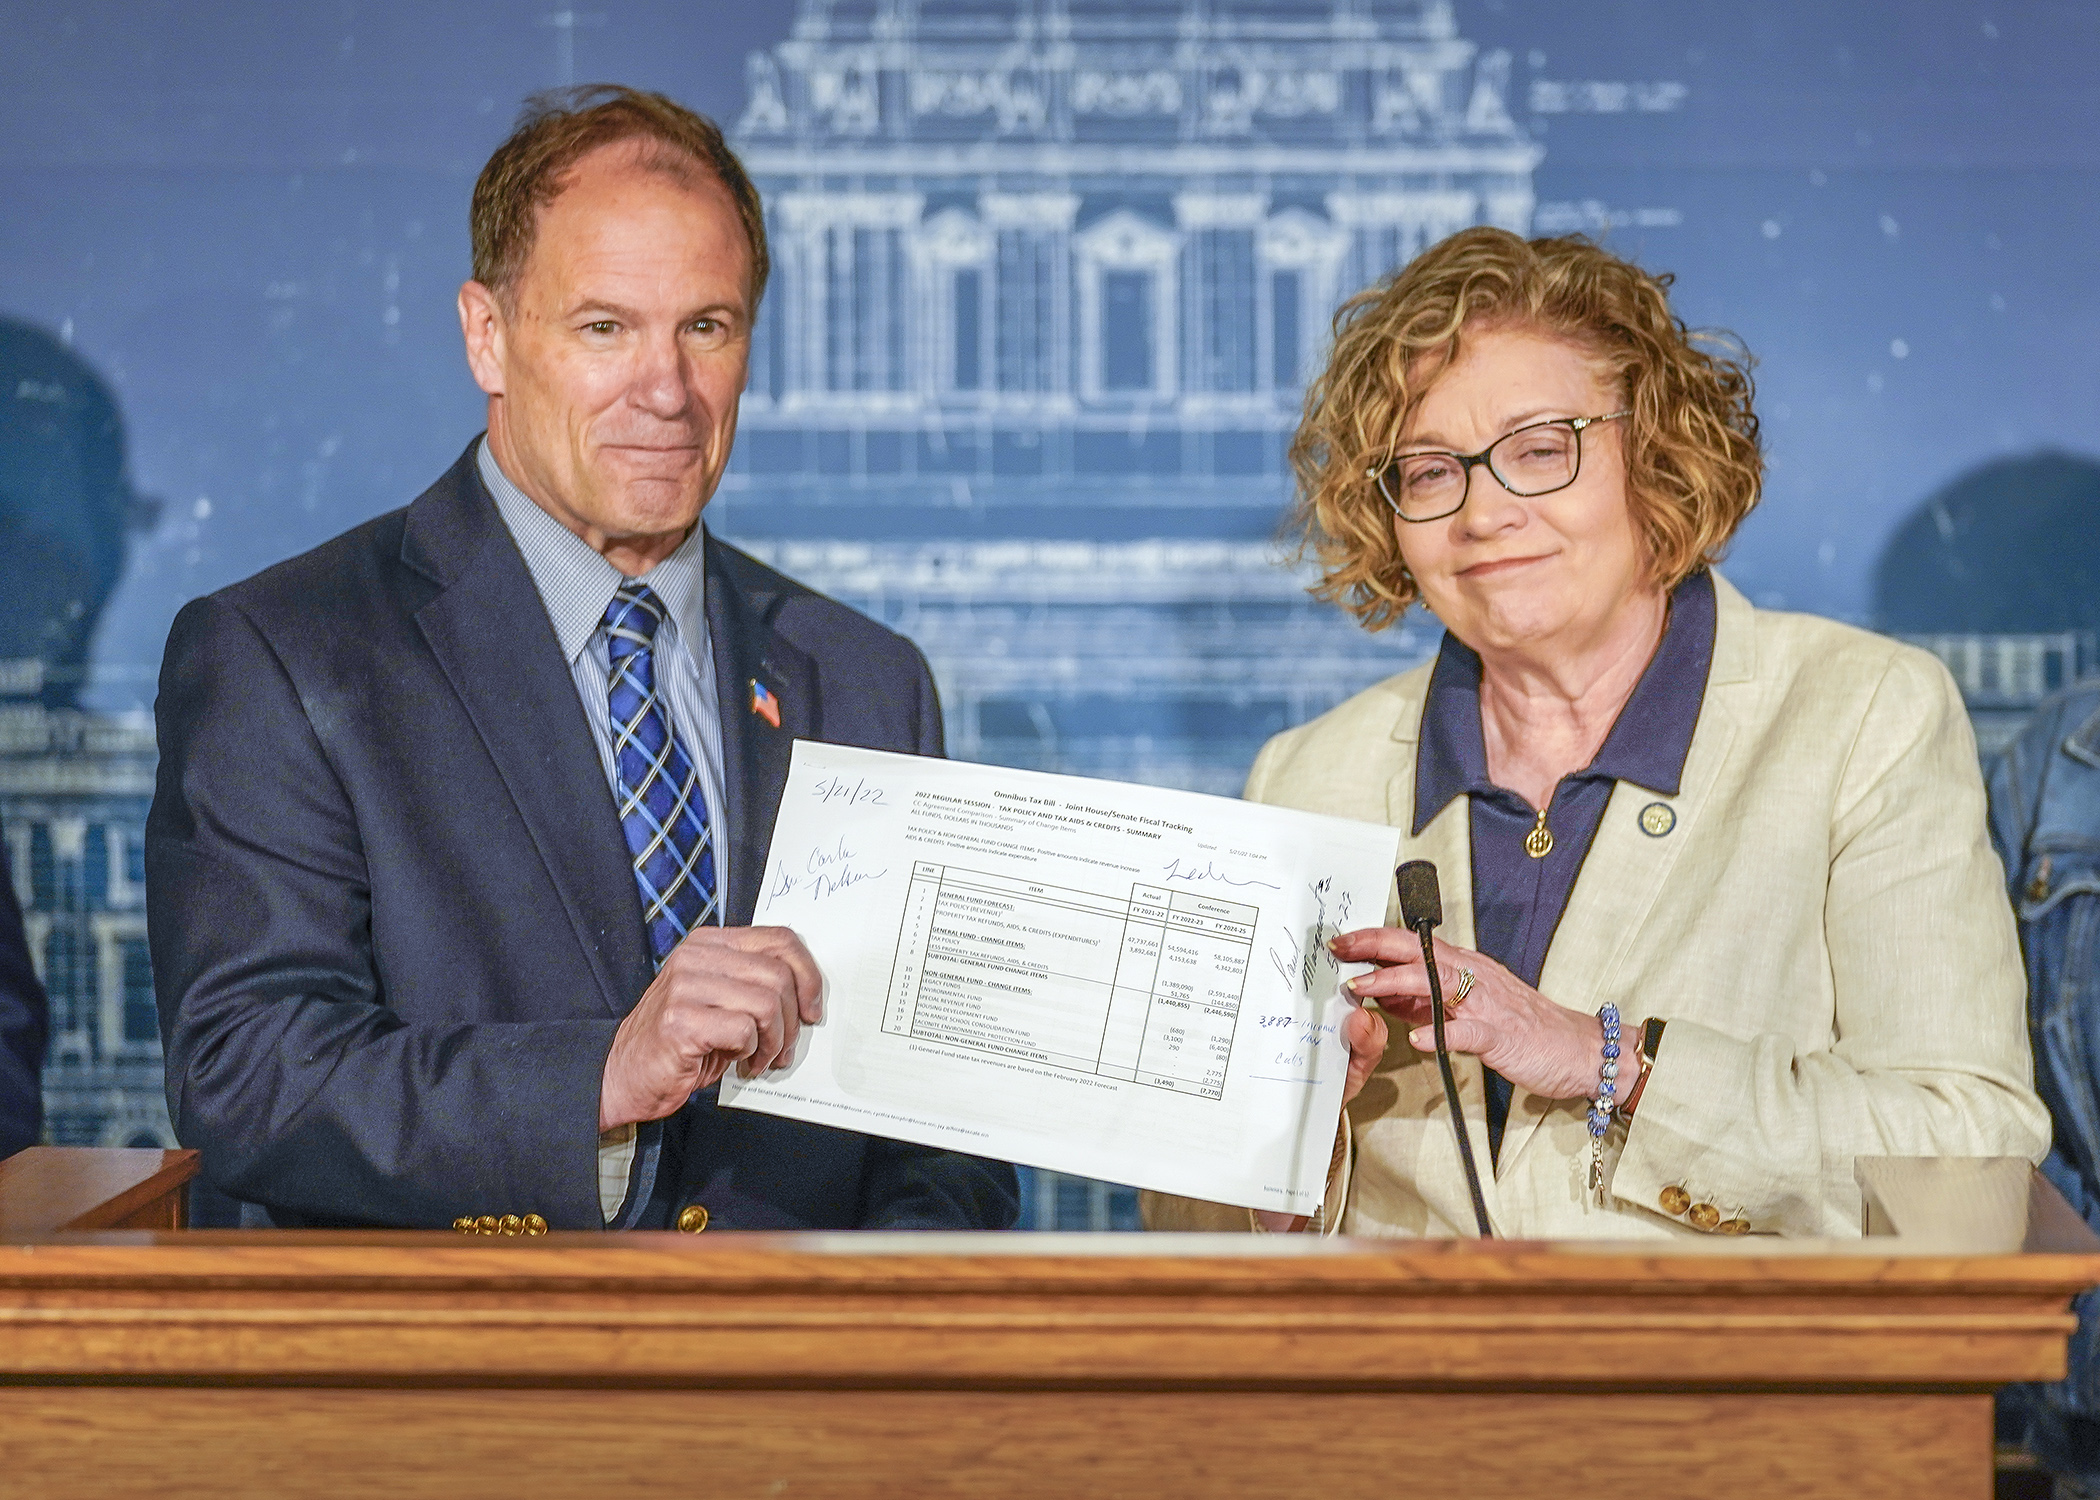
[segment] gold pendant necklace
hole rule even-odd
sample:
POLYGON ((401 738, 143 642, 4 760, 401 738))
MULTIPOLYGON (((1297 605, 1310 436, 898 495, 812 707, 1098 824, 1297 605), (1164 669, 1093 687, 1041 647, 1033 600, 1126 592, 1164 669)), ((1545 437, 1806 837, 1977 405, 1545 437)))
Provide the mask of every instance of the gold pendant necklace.
POLYGON ((1547 826, 1547 810, 1538 811, 1536 826, 1525 836, 1524 845, 1526 853, 1533 859, 1544 859, 1551 851, 1554 844, 1553 836, 1547 826))

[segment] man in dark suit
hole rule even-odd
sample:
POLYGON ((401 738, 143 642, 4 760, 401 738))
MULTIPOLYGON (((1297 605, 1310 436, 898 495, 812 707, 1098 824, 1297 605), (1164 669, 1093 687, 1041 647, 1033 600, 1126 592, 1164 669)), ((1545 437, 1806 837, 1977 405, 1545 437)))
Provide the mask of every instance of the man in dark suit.
POLYGON ((786 1064, 801 1026, 822 1019, 822 978, 792 931, 748 925, 794 737, 939 755, 940 712, 923 658, 908 642, 709 537, 698 518, 727 464, 766 260, 758 196, 713 125, 658 96, 602 87, 535 104, 481 174, 473 200, 474 275, 459 297, 470 368, 489 399, 488 433, 413 504, 184 609, 170 634, 157 709, 163 759, 146 841, 150 926, 176 1128, 216 1185, 288 1224, 732 1228, 1007 1227, 1018 1209, 1011 1167, 716 1106, 714 1086, 725 1071, 786 1064))
POLYGON ((10 872, 0 860, 0 1160, 38 1141, 42 1124, 41 1074, 48 1034, 47 997, 35 973, 27 947, 22 916, 10 872))

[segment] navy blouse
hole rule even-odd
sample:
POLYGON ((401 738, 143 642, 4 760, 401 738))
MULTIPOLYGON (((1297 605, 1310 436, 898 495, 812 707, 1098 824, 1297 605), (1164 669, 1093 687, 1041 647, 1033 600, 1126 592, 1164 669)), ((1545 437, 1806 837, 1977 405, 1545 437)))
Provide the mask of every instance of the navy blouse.
MULTIPOLYGON (((1671 595, 1668 619, 1656 651, 1592 763, 1558 782, 1546 812, 1553 847, 1541 859, 1530 856, 1524 843, 1537 824, 1537 812, 1521 795, 1493 784, 1488 775, 1479 693, 1483 670, 1478 656, 1446 631, 1426 696, 1417 768, 1413 831, 1417 836, 1457 795, 1469 796, 1475 947, 1534 987, 1616 782, 1627 781, 1665 796, 1676 795, 1703 699, 1713 656, 1716 607, 1713 580, 1704 568, 1687 578, 1671 595)), ((1498 1158, 1513 1093, 1512 1084, 1491 1069, 1485 1070, 1490 1158, 1498 1158)))

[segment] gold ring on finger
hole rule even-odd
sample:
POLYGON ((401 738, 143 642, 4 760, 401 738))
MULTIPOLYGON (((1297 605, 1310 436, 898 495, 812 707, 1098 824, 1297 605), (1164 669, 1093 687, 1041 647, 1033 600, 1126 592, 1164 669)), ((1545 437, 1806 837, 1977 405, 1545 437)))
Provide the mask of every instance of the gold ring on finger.
POLYGON ((1458 984, 1446 1003, 1446 1014, 1455 1013, 1466 999, 1475 984, 1475 974, 1469 969, 1461 969, 1458 984))

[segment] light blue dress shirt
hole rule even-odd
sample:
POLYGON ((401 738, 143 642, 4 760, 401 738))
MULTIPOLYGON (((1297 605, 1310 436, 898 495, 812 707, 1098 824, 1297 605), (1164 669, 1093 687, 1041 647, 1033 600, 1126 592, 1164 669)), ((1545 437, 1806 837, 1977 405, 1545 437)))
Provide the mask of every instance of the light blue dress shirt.
MULTIPOLYGON (((610 654, 602 618, 627 577, 582 539, 532 501, 501 470, 485 437, 477 454, 477 469, 525 560, 564 655, 599 752, 608 785, 617 788, 609 704, 610 654)), ((727 826, 719 697, 705 609, 704 526, 697 525, 678 549, 642 576, 668 611, 653 644, 654 675, 660 695, 666 700, 673 730, 694 763, 707 807, 714 851, 718 924, 727 910, 729 837, 727 826)), ((628 1192, 636 1139, 633 1125, 602 1133, 597 1151, 601 1211, 608 1224, 618 1216, 628 1192)))
MULTIPOLYGON (((596 550, 525 495, 502 473, 485 438, 476 457, 479 471, 528 566, 570 670, 610 787, 617 783, 609 707, 610 658, 602 619, 617 590, 629 580, 596 550)), ((668 706, 673 730, 694 762, 707 807, 714 850, 719 920, 727 906, 729 846, 718 689, 705 608, 704 526, 696 525, 684 544, 638 580, 649 584, 669 614, 654 642, 655 680, 668 706)))

